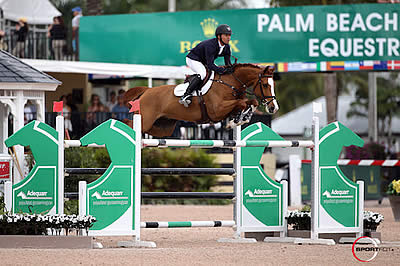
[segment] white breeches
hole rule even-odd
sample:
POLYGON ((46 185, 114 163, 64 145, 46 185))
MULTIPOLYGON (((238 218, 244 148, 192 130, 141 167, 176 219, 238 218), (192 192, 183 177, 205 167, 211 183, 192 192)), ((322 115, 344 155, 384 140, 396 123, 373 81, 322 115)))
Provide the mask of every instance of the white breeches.
POLYGON ((206 69, 202 63, 198 61, 190 59, 191 58, 186 57, 186 62, 190 69, 195 72, 195 73, 200 75, 203 81, 206 76, 206 69))

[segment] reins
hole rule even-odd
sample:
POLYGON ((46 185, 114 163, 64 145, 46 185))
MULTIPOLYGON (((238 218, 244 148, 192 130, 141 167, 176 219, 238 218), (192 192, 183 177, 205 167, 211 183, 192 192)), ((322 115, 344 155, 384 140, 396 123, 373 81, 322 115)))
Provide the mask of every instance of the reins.
POLYGON ((244 94, 254 95, 257 99, 258 98, 255 92, 257 85, 259 85, 261 94, 262 95, 262 99, 260 99, 262 103, 267 105, 271 102, 276 99, 276 96, 265 96, 262 87, 265 86, 262 82, 262 78, 271 78, 274 76, 272 75, 264 75, 264 73, 260 74, 258 74, 258 78, 256 87, 252 90, 252 88, 247 85, 247 83, 241 81, 234 73, 229 73, 242 85, 239 89, 232 85, 222 80, 222 76, 223 75, 219 74, 219 79, 213 79, 211 80, 229 87, 233 90, 232 95, 237 98, 239 98, 244 94))

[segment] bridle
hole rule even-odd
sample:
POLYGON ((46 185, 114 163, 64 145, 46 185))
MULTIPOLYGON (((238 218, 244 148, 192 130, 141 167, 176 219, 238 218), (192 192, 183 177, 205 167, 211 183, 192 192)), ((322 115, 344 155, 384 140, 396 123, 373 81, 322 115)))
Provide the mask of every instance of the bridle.
POLYGON ((265 95, 262 88, 266 86, 262 81, 263 78, 273 78, 273 74, 265 74, 269 67, 267 67, 262 73, 258 74, 258 80, 256 81, 256 85, 253 90, 252 90, 247 83, 243 82, 233 73, 229 74, 232 75, 241 85, 240 89, 238 89, 232 85, 231 85, 227 83, 221 79, 222 74, 219 74, 219 79, 217 80, 215 79, 211 80, 225 85, 231 88, 233 91, 232 93, 234 97, 239 98, 244 94, 247 94, 255 96, 256 98, 260 98, 255 94, 258 84, 259 86, 262 98, 260 99, 261 103, 265 105, 269 105, 273 100, 276 100, 276 96, 272 95, 268 96, 265 96, 265 95))

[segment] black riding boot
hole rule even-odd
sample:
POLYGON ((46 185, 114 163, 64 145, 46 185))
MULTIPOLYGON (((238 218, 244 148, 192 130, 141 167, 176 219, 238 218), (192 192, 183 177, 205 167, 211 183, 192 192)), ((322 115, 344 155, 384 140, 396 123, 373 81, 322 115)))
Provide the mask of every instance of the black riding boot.
POLYGON ((183 96, 180 98, 179 103, 184 105, 185 107, 189 107, 192 101, 192 96, 191 94, 197 89, 201 82, 201 78, 200 75, 196 74, 197 75, 193 75, 190 81, 187 89, 183 96))

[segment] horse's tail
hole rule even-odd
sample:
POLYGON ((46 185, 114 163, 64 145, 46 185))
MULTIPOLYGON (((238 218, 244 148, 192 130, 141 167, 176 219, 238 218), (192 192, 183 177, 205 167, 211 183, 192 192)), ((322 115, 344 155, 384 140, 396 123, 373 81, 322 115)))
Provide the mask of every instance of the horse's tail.
POLYGON ((124 101, 125 104, 129 102, 130 101, 138 99, 145 91, 146 90, 150 88, 143 86, 139 86, 137 87, 131 88, 125 92, 123 97, 124 101))

